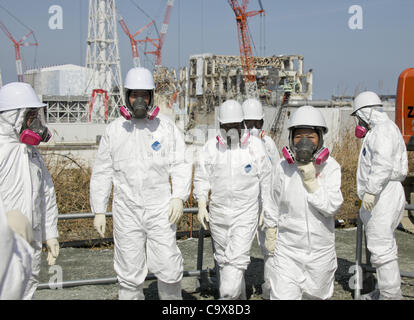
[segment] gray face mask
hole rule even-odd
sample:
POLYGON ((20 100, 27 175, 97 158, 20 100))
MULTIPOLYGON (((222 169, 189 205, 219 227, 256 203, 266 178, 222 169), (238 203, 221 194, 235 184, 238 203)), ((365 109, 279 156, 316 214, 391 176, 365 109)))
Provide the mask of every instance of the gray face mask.
POLYGON ((148 107, 145 101, 142 97, 138 97, 133 104, 132 107, 133 114, 134 118, 141 119, 146 117, 147 115, 147 109, 148 107))
POLYGON ((312 161, 314 150, 315 152, 315 147, 311 140, 307 138, 302 138, 294 147, 295 157, 297 161, 301 162, 308 163, 312 161))

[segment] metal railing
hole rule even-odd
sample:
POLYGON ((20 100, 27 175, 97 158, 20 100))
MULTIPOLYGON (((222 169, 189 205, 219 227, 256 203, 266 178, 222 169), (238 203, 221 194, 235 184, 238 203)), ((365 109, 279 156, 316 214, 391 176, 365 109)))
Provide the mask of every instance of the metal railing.
MULTIPOLYGON (((366 264, 362 264, 362 239, 364 235, 363 225, 358 213, 357 222, 356 257, 355 265, 356 281, 354 292, 354 299, 360 299, 360 295, 361 289, 359 285, 364 276, 364 271, 371 273, 375 273, 376 271, 370 263, 370 254, 367 248, 365 238, 366 264)), ((216 277, 218 273, 218 267, 214 259, 215 266, 214 269, 202 269, 203 263, 203 255, 205 231, 201 225, 198 233, 197 260, 197 270, 193 271, 183 271, 183 277, 189 277, 193 276, 198 277, 198 285, 201 285, 201 282, 206 281, 213 283, 217 281, 216 277)), ((38 285, 38 289, 52 289, 52 287, 60 287, 62 288, 86 285, 109 284, 114 284, 118 282, 116 277, 104 278, 66 281, 52 284, 46 283, 42 283, 38 285)), ((58 214, 58 220, 66 220, 92 218, 96 215, 92 213, 74 213, 70 214, 58 214)), ((198 214, 198 208, 184 208, 184 214, 198 214)), ((399 271, 402 277, 414 278, 414 272, 399 271)), ((405 210, 414 210, 414 204, 406 204, 405 210)), ((155 275, 149 273, 145 280, 152 280, 156 279, 155 275)), ((106 216, 111 217, 112 213, 110 212, 105 214, 106 216)), ((213 251, 214 253, 214 245, 212 240, 213 251)))
MULTIPOLYGON (((203 265, 203 259, 204 243, 205 231, 201 225, 198 234, 197 259, 197 270, 189 271, 183 271, 183 277, 197 277, 197 286, 196 290, 201 287, 201 284, 206 281, 210 283, 214 283, 217 270, 216 263, 214 269, 202 269, 203 265)), ((118 282, 117 277, 111 277, 109 278, 86 279, 47 283, 42 283, 38 285, 37 290, 45 289, 66 288, 87 285, 91 285, 114 284, 118 282)), ((96 215, 92 213, 75 213, 71 214, 58 214, 58 220, 68 220, 79 219, 92 218, 96 215)), ((184 208, 184 214, 198 214, 198 208, 184 208)), ((153 280, 157 279, 155 275, 149 272, 145 280, 153 280)), ((105 216, 111 217, 113 213, 106 213, 105 216)), ((214 251, 214 244, 213 249, 214 251)))

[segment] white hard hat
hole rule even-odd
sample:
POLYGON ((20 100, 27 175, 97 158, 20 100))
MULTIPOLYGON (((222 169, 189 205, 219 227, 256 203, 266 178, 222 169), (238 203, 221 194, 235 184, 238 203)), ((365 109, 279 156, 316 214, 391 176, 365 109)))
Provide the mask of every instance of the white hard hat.
POLYGON ((8 84, 7 84, 0 88, 0 112, 10 110, 28 108, 38 108, 45 107, 47 104, 42 103, 32 87, 29 84, 21 82, 13 82, 8 84))
POLYGON ((129 70, 126 76, 124 87, 127 89, 134 89, 151 90, 155 89, 154 79, 153 78, 152 74, 148 69, 140 67, 136 67, 129 70))
POLYGON ((264 116, 263 110, 261 102, 256 99, 247 99, 242 105, 242 107, 244 115, 244 119, 247 120, 261 120, 265 117, 264 116))
POLYGON ((324 118, 320 110, 311 106, 302 106, 296 110, 296 111, 292 116, 289 121, 288 128, 289 129, 296 127, 319 127, 323 129, 323 133, 327 133, 328 129, 324 118))
POLYGON ((219 114, 218 118, 219 122, 223 124, 230 123, 242 122, 244 119, 242 105, 241 107, 240 103, 234 100, 227 100, 220 106, 219 110, 219 114))
POLYGON ((366 91, 361 93, 354 98, 353 105, 353 113, 350 115, 355 115, 356 111, 357 111, 362 108, 366 107, 381 106, 383 105, 381 100, 377 94, 371 91, 366 91))

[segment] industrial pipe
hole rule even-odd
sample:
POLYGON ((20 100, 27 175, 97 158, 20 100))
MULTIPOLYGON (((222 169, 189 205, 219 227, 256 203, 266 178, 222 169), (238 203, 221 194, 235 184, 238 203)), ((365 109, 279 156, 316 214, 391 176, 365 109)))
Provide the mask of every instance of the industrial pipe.
MULTIPOLYGON (((59 214, 58 217, 59 220, 70 220, 75 219, 90 218, 94 218, 95 214, 91 213, 71 213, 67 214, 59 214)), ((183 212, 186 214, 194 213, 198 213, 198 208, 184 208, 183 212)), ((110 217, 112 216, 112 212, 108 212, 104 214, 107 216, 110 217)))
MULTIPOLYGON (((112 277, 110 278, 101 278, 95 279, 75 280, 67 281, 52 283, 45 283, 39 284, 37 288, 38 290, 45 289, 53 289, 73 287, 86 285, 113 284, 118 283, 117 277, 112 277)), ((203 269, 205 270, 187 271, 183 271, 183 277, 189 277, 196 276, 200 277, 204 274, 210 276, 216 273, 215 271, 210 269, 203 269)), ((158 278, 154 274, 150 273, 144 280, 154 280, 158 278)))

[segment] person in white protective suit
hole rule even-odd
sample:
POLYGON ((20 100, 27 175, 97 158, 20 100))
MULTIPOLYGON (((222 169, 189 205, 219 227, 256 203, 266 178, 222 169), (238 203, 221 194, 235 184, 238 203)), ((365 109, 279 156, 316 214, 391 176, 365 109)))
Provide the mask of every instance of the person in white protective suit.
MULTIPOLYGON (((271 161, 273 167, 279 162, 280 158, 277 148, 274 141, 270 136, 266 135, 263 129, 264 121, 264 114, 262 105, 260 101, 256 99, 250 98, 245 101, 242 105, 244 117, 244 125, 249 130, 251 135, 255 136, 260 138, 264 144, 268 156, 271 161)), ((263 298, 269 300, 270 298, 270 282, 268 278, 268 273, 270 269, 268 265, 269 263, 269 253, 265 246, 265 229, 263 223, 262 203, 259 200, 259 213, 260 213, 258 225, 257 236, 258 242, 264 257, 264 282, 262 285, 262 294, 263 298)))
POLYGON ((13 210, 6 213, 1 196, 0 199, 0 253, 1 257, 0 262, 0 300, 18 300, 22 299, 32 272, 31 265, 32 267, 33 250, 30 244, 33 240, 33 235, 30 222, 20 211, 13 210))
POLYGON ((203 147, 198 156, 194 177, 194 194, 198 204, 198 219, 205 229, 210 228, 215 249, 214 257, 219 267, 219 290, 221 299, 246 299, 246 291, 244 277, 244 273, 250 262, 250 250, 257 229, 259 204, 258 198, 260 189, 268 192, 262 192, 264 210, 271 210, 270 192, 265 188, 270 188, 271 172, 271 164, 262 142, 257 137, 251 136, 248 131, 243 129, 243 111, 241 106, 236 100, 227 100, 220 106, 218 119, 220 124, 220 132, 215 139, 209 139, 203 147), (209 206, 209 211, 207 211, 207 203, 209 196, 209 191, 211 191, 209 206))
POLYGON ((114 266, 119 282, 119 300, 144 299, 143 286, 148 270, 154 273, 158 280, 159 299, 182 299, 181 288, 181 281, 183 274, 183 262, 182 255, 176 243, 176 225, 183 213, 183 203, 188 197, 190 192, 192 164, 184 161, 185 143, 181 134, 173 122, 163 115, 157 115, 158 107, 153 106, 155 85, 151 72, 144 68, 132 68, 127 74, 125 82, 125 94, 126 108, 121 107, 122 116, 108 125, 101 141, 93 168, 90 186, 90 200, 92 211, 95 215, 94 226, 103 238, 105 230, 105 212, 113 183, 114 188, 112 209, 113 215, 113 232, 115 245, 114 266), (171 192, 170 177, 172 185, 171 192))
POLYGON ((359 156, 357 174, 357 189, 358 197, 363 201, 359 213, 365 228, 368 249, 371 254, 371 264, 376 267, 379 295, 378 290, 362 297, 368 299, 376 296, 382 299, 402 299, 400 285, 401 281, 398 262, 397 247, 394 232, 402 218, 406 201, 404 191, 401 182, 405 179, 408 169, 407 150, 401 134, 395 123, 389 119, 386 113, 382 112, 382 103, 380 99, 374 92, 366 91, 355 96, 352 115, 359 119, 355 131, 356 137, 364 139, 359 156))
POLYGON ((32 274, 24 294, 24 299, 31 299, 39 282, 39 277, 42 247, 42 241, 46 241, 48 252, 47 260, 49 265, 54 265, 59 252, 57 221, 58 217, 58 210, 53 182, 40 153, 35 146, 42 142, 47 142, 51 135, 45 124, 43 110, 46 104, 41 103, 33 88, 29 84, 14 82, 4 85, 0 90, 0 191, 6 211, 18 210, 28 219, 32 227, 33 237, 32 245, 34 252, 32 267, 32 274))
POLYGON ((282 149, 283 158, 273 170, 272 194, 278 211, 264 212, 264 222, 267 227, 265 244, 269 251, 274 253, 271 258, 270 267, 271 299, 284 300, 292 300, 301 299, 303 295, 316 299, 327 299, 332 296, 334 287, 334 275, 337 268, 337 261, 335 247, 334 216, 344 201, 340 190, 341 180, 341 170, 339 165, 329 154, 329 150, 323 146, 323 136, 328 130, 325 120, 321 112, 312 106, 304 106, 297 109, 289 120, 289 145, 282 149))

